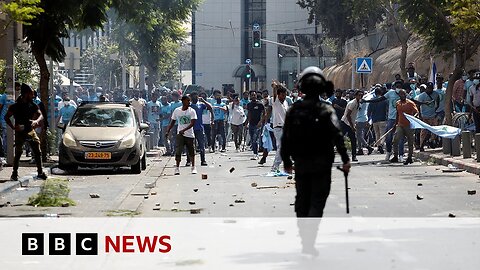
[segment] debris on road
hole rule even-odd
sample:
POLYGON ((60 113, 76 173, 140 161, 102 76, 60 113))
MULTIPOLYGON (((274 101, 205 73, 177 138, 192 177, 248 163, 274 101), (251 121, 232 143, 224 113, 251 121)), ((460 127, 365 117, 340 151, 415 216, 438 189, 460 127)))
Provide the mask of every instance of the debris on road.
POLYGON ((388 192, 388 195, 394 195, 394 192, 388 192))
POLYGON ((294 181, 290 181, 285 184, 287 185, 294 185, 297 183, 294 181))
POLYGON ((232 172, 235 171, 235 168, 233 167, 229 170, 230 173, 234 173, 232 172))
POLYGON ((155 182, 150 182, 152 183, 145 183, 144 187, 148 189, 153 188, 155 188, 156 184, 155 182))
POLYGON ((245 200, 241 199, 237 199, 239 200, 235 200, 235 203, 245 203, 245 200))
POLYGON ((70 203, 69 202, 65 202, 64 204, 63 202, 61 206, 64 207, 69 207, 70 205, 70 203))
POLYGON ((192 214, 200 214, 201 213, 201 209, 191 209, 190 212, 192 214))
POLYGON ((292 180, 293 178, 292 174, 291 176, 290 174, 287 178, 288 180, 292 180))
POLYGON ((422 183, 418 183, 417 186, 423 186, 423 184, 422 183))
POLYGON ((208 179, 208 175, 206 174, 202 174, 202 180, 204 180, 208 179))
POLYGON ((159 211, 162 209, 159 207, 154 207, 153 210, 155 211, 159 211))
POLYGON ((423 200, 424 199, 423 196, 419 195, 418 194, 416 198, 418 199, 416 200, 423 200))
POLYGON ((259 187, 255 187, 258 189, 279 189, 279 186, 257 186, 259 187))
POLYGON ((191 205, 195 205, 197 203, 194 201, 189 201, 190 206, 191 205))
POLYGON ((296 204, 294 203, 290 203, 290 206, 294 206, 296 204))
POLYGON ((475 195, 476 194, 476 190, 468 190, 467 193, 469 195, 475 195))
POLYGON ((238 195, 236 194, 232 194, 232 197, 236 197, 238 195))
POLYGON ((176 207, 172 207, 171 210, 173 212, 177 212, 178 210, 178 208, 176 207))
POLYGON ((284 235, 285 233, 285 231, 277 231, 277 234, 280 235, 284 235))
POLYGON ((100 198, 100 195, 96 193, 91 193, 88 195, 92 198, 100 198))
POLYGON ((195 192, 198 192, 198 188, 196 188, 192 190, 195 192))
POLYGON ((156 203, 155 206, 160 206, 160 203, 156 203))
POLYGON ((51 174, 58 175, 63 175, 67 174, 67 172, 63 170, 58 168, 59 167, 56 167, 51 169, 51 174))
POLYGON ((251 184, 252 187, 257 187, 258 185, 258 184, 254 182, 252 183, 251 184))
POLYGON ((233 204, 228 205, 231 207, 232 207, 235 205, 233 204))
POLYGON ((175 201, 172 203, 176 204, 179 204, 179 201, 175 201))
POLYGON ((455 214, 451 213, 449 213, 448 217, 453 218, 457 217, 456 216, 455 214))
POLYGON ((153 196, 158 194, 156 193, 158 192, 153 191, 149 194, 153 196))
POLYGON ((149 197, 150 196, 146 195, 145 194, 144 199, 148 199, 149 197))
POLYGON ((450 173, 463 172, 464 170, 465 169, 461 169, 451 164, 449 164, 448 167, 448 169, 442 169, 442 172, 446 173, 450 173))

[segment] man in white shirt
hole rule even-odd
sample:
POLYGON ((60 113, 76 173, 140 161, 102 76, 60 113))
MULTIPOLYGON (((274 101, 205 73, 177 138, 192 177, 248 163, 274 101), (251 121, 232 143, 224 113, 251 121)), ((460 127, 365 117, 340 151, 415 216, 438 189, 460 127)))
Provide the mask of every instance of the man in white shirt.
POLYGON ((273 172, 277 172, 282 162, 282 159, 280 154, 281 148, 281 140, 283 132, 283 128, 287 111, 289 106, 286 98, 287 94, 287 90, 284 86, 279 83, 275 81, 272 83, 273 93, 273 98, 270 100, 271 106, 270 110, 271 112, 274 132, 277 148, 274 162, 271 169, 273 172))
POLYGON ((341 120, 341 123, 343 134, 348 136, 351 142, 352 156, 352 161, 358 161, 356 158, 356 151, 357 147, 356 142, 357 141, 356 136, 356 130, 355 123, 360 105, 360 101, 364 94, 362 90, 356 90, 355 93, 354 98, 348 103, 343 116, 341 120))
POLYGON ((129 100, 134 109, 136 114, 137 114, 138 119, 142 124, 144 121, 144 115, 146 115, 146 111, 145 113, 146 107, 146 101, 142 98, 140 98, 140 91, 138 90, 134 90, 133 98, 129 100))
POLYGON ((181 160, 182 153, 185 145, 187 148, 187 154, 192 165, 191 172, 193 174, 198 174, 195 165, 195 154, 194 141, 195 137, 193 127, 197 118, 197 115, 194 109, 190 107, 190 97, 184 95, 181 100, 182 102, 182 107, 176 108, 172 114, 171 121, 166 133, 166 138, 177 121, 178 123, 176 139, 176 151, 175 156, 176 162, 175 175, 179 175, 180 173, 179 167, 181 160))

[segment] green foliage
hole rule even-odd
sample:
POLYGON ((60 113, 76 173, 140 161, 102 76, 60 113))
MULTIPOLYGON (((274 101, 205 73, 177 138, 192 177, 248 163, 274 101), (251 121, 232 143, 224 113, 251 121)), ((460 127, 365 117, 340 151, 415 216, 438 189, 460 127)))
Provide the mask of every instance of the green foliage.
POLYGON ((29 84, 35 88, 38 83, 38 80, 40 73, 39 67, 30 51, 25 47, 19 46, 21 47, 17 47, 14 53, 15 59, 15 74, 16 78, 15 80, 20 82, 29 84))
POLYGON ((453 5, 449 7, 449 10, 452 15, 452 23, 454 27, 454 30, 458 33, 462 31, 467 31, 471 30, 480 31, 480 2, 477 0, 457 0, 453 1, 453 5))
POLYGON ((67 203, 71 206, 75 205, 75 202, 68 197, 70 190, 68 186, 68 181, 66 180, 55 178, 48 178, 42 185, 39 193, 29 198, 28 203, 30 205, 34 205, 42 207, 60 207, 67 203))
POLYGON ((12 20, 28 25, 35 17, 43 12, 43 9, 39 5, 42 0, 14 0, 7 3, 0 3, 0 12, 3 12, 9 15, 12 20))

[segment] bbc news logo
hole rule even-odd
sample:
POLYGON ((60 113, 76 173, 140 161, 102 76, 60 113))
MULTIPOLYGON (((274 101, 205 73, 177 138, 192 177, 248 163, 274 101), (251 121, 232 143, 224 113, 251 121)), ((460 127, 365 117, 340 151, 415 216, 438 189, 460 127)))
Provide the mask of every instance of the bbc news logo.
MULTIPOLYGON (((167 235, 159 236, 144 236, 124 235, 122 236, 105 236, 103 239, 105 248, 104 253, 167 253, 171 251, 172 247, 170 243, 171 237, 167 235)), ((76 233, 74 241, 75 251, 75 255, 89 255, 94 256, 99 254, 99 238, 97 233, 76 233)), ((72 255, 72 233, 48 233, 48 255, 72 255)), ((45 255, 45 233, 22 233, 22 255, 45 255)))

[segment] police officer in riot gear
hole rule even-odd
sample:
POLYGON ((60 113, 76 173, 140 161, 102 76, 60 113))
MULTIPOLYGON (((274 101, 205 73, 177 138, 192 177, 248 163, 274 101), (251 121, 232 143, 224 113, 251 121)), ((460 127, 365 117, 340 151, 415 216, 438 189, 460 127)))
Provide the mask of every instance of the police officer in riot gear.
POLYGON ((297 217, 322 217, 324 208, 331 189, 331 168, 335 157, 334 146, 342 158, 344 172, 348 173, 350 169, 350 160, 345 146, 342 132, 334 108, 326 102, 320 99, 320 96, 325 94, 329 97, 333 95, 334 87, 332 82, 326 80, 321 69, 314 67, 308 67, 299 75, 298 86, 300 91, 305 94, 303 101, 296 102, 287 113, 283 131, 281 154, 286 172, 292 173, 294 161, 295 171, 296 189, 295 210, 297 217))

